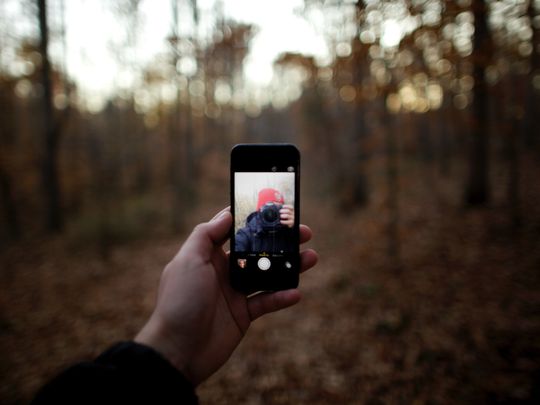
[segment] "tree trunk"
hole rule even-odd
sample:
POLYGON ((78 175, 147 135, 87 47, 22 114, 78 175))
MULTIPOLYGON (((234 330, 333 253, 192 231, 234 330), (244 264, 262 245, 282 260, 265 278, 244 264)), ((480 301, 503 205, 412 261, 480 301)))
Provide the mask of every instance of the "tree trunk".
POLYGON ((387 119, 384 132, 385 134, 386 164, 387 198, 388 221, 387 226, 387 251, 388 257, 394 267, 398 270, 400 262, 399 219, 399 195, 398 172, 398 155, 396 135, 396 116, 394 116, 388 111, 383 110, 383 115, 387 119))
POLYGON ((537 84, 532 83, 534 77, 540 74, 540 31, 533 22, 537 15, 535 12, 534 0, 530 0, 528 8, 528 15, 533 33, 532 40, 532 51, 529 59, 530 67, 530 71, 529 80, 531 81, 527 91, 527 106, 526 104, 527 111, 525 117, 525 143, 529 146, 537 146, 539 142, 540 127, 538 117, 540 113, 539 102, 539 96, 540 90, 537 84))
POLYGON ((13 192, 10 179, 7 173, 2 169, 0 161, 0 203, 2 206, 2 210, 6 219, 8 234, 9 239, 17 240, 20 236, 20 226, 15 202, 13 196, 13 192))
POLYGON ((520 168, 521 162, 520 146, 519 137, 521 116, 523 111, 520 106, 523 92, 521 86, 516 87, 516 83, 524 83, 515 75, 508 75, 507 82, 507 95, 508 99, 506 100, 508 125, 504 125, 505 131, 505 136, 509 174, 507 188, 507 194, 509 209, 509 216, 513 227, 518 228, 522 222, 520 194, 520 177, 521 172, 520 168))
POLYGON ((182 144, 180 139, 182 130, 181 124, 182 120, 181 91, 178 82, 178 74, 177 69, 179 58, 178 49, 179 33, 178 10, 178 0, 171 0, 171 10, 173 15, 172 36, 172 61, 175 71, 175 78, 177 90, 177 94, 174 111, 171 115, 168 137, 169 148, 168 165, 168 173, 170 192, 170 200, 171 226, 173 232, 177 232, 182 228, 183 195, 182 172, 182 144))
POLYGON ((46 222, 48 231, 57 232, 61 230, 63 225, 58 168, 58 153, 59 127, 55 125, 54 119, 52 86, 50 61, 48 55, 48 34, 47 11, 46 0, 38 0, 38 14, 40 34, 40 50, 42 61, 42 84, 44 92, 43 94, 44 144, 44 151, 42 163, 42 181, 45 198, 46 222))
POLYGON ((487 25, 487 19, 486 6, 483 0, 473 0, 473 6, 475 31, 473 45, 474 73, 474 87, 471 123, 472 127, 472 136, 469 153, 469 169, 467 182, 465 190, 465 205, 470 206, 476 206, 488 204, 490 198, 489 183, 489 167, 488 144, 489 139, 488 126, 488 89, 484 78, 486 68, 489 63, 492 48, 490 35, 487 25))

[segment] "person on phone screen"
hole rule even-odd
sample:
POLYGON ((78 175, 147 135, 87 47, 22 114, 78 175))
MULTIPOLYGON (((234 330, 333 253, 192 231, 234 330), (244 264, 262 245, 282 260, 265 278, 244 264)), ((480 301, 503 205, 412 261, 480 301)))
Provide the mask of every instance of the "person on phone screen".
POLYGON ((285 203, 284 198, 281 192, 273 188, 262 188, 258 194, 258 200, 256 210, 247 217, 245 226, 237 231, 235 238, 235 250, 239 252, 265 252, 280 253, 293 251, 295 248, 294 234, 292 229, 294 225, 294 206, 285 203))

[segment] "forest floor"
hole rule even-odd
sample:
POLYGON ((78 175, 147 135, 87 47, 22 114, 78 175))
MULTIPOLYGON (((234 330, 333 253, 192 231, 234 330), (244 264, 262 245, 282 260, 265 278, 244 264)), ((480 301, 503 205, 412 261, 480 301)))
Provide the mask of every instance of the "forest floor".
MULTIPOLYGON (((302 301, 296 307, 258 319, 228 363, 197 390, 202 404, 241 404, 414 403, 540 403, 540 186, 532 173, 524 185, 521 209, 523 220, 520 227, 514 227, 504 204, 493 204, 486 209, 464 210, 452 199, 429 190, 431 185, 415 186, 416 176, 400 183, 398 246, 393 258, 388 255, 387 215, 383 196, 374 195, 369 207, 354 214, 338 215, 329 203, 305 205, 302 219, 313 228, 315 237, 309 245, 320 253, 320 263, 301 278, 302 301)), ((14 246, 0 255, 0 404, 27 403, 37 389, 48 379, 70 363, 95 356, 116 341, 132 338, 152 311, 161 270, 178 250, 183 237, 166 237, 115 247, 107 261, 101 260, 91 248, 74 252, 64 238, 14 246)), ((193 224, 207 218, 216 207, 206 207, 193 215, 193 224)), ((438 191, 447 189, 438 181, 438 191)))

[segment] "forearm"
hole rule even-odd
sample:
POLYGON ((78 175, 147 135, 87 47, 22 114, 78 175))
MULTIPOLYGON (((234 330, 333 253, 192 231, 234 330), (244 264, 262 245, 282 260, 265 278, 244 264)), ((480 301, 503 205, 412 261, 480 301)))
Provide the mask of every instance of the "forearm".
POLYGON ((197 404, 198 402, 192 385, 176 368, 152 348, 133 342, 122 342, 110 348, 93 361, 78 364, 66 370, 43 387, 34 399, 33 404, 67 403, 156 403, 197 404))

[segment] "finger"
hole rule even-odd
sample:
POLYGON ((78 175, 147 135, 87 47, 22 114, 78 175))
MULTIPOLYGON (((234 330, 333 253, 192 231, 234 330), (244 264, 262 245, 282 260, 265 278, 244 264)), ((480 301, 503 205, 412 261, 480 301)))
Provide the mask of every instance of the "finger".
POLYGON ((223 212, 228 211, 230 211, 230 206, 227 206, 227 207, 223 209, 214 216, 209 222, 211 222, 219 218, 223 213, 223 212))
POLYGON ((226 208, 221 211, 210 221, 206 224, 202 224, 205 228, 207 235, 212 241, 216 245, 220 245, 224 243, 228 237, 230 228, 232 224, 232 216, 229 208, 226 208))
POLYGON ((318 255, 315 251, 311 249, 308 249, 300 253, 301 266, 300 271, 300 272, 304 272, 315 266, 318 261, 318 255))
POLYGON ((292 290, 287 290, 261 294, 251 297, 247 300, 249 316, 252 321, 265 314, 286 308, 295 304, 300 300, 301 296, 298 289, 290 289, 292 290))
POLYGON ((300 243, 305 243, 312 239, 312 232, 310 228, 308 226, 301 224, 300 227, 300 243))
POLYGON ((224 209, 219 213, 209 222, 197 225, 187 239, 180 252, 190 252, 190 254, 198 255, 205 260, 210 260, 214 246, 221 246, 227 239, 229 235, 229 231, 232 225, 232 215, 228 209, 224 209))

